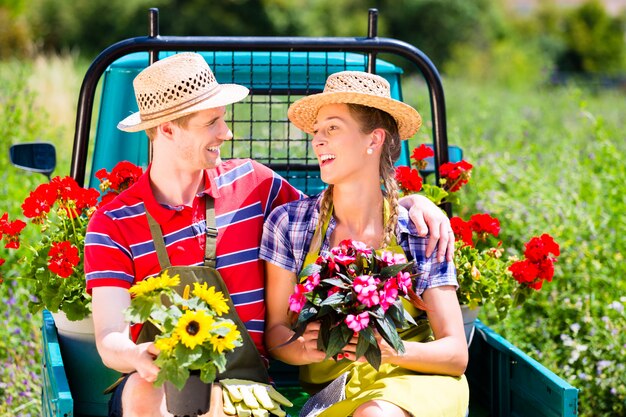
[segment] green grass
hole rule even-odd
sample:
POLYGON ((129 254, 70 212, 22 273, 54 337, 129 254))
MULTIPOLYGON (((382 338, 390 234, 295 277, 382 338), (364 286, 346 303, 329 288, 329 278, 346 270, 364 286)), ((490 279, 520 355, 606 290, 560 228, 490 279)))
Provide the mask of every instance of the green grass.
MULTIPOLYGON (((506 247, 522 248, 523 243, 538 233, 550 233, 560 243, 562 251, 555 278, 520 309, 512 311, 504 322, 498 323, 486 307, 481 318, 510 341, 580 389, 580 415, 625 415, 626 384, 623 360, 626 355, 625 313, 626 275, 624 225, 626 221, 626 123, 623 119, 626 109, 624 92, 590 92, 573 86, 564 88, 510 89, 474 84, 458 79, 445 79, 449 142, 464 148, 466 160, 475 165, 472 179, 462 196, 464 206, 455 213, 465 217, 474 212, 487 212, 498 217, 502 224, 502 239, 506 247)), ((75 64, 72 56, 40 62, 0 62, 0 149, 7 149, 10 143, 46 139, 59 146, 59 167, 55 174, 63 175, 68 172, 76 99, 85 64, 75 64), (47 90, 46 84, 60 79, 69 80, 61 90, 47 90), (60 104, 53 97, 66 97, 60 104)), ((2 270, 6 281, 0 287, 0 300, 6 306, 0 319, 0 415, 40 415, 40 316, 30 317, 25 306, 29 298, 28 289, 9 283, 16 272, 17 256, 0 247, 0 257, 8 259, 2 270)), ((29 175, 10 166, 5 151, 0 151, 0 191, 5 198, 0 199, 0 215, 7 210, 13 218, 20 215, 20 204, 29 191, 46 179, 40 175, 29 175)), ((406 100, 417 105, 425 120, 424 128, 410 146, 430 139, 430 124, 423 85, 411 81, 404 89, 406 100), (412 93, 414 85, 420 87, 417 95, 412 93)))

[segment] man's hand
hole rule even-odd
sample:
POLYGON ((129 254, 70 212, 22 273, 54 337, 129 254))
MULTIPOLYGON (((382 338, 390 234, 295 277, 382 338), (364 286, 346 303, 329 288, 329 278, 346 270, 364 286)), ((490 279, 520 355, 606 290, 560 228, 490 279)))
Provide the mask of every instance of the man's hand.
POLYGON ((236 379, 225 379, 220 381, 223 388, 224 413, 228 415, 236 415, 240 417, 249 417, 247 416, 262 417, 269 416, 270 413, 280 417, 286 416, 286 412, 280 406, 292 407, 293 405, 289 400, 269 385, 251 381, 236 379))
POLYGON ((420 236, 424 236, 429 233, 429 238, 426 250, 426 256, 430 257, 438 243, 437 260, 440 262, 446 261, 453 261, 455 238, 449 220, 445 213, 437 206, 424 196, 413 194, 402 198, 398 201, 402 206, 409 210, 409 216, 416 228, 420 236))

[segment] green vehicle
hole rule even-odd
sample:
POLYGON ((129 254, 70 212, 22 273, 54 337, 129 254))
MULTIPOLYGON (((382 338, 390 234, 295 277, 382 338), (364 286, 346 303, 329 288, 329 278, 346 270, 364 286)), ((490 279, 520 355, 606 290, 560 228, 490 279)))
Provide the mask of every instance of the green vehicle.
MULTIPOLYGON (((403 69, 394 63, 402 61, 422 73, 430 103, 419 103, 422 114, 430 107, 435 155, 429 169, 436 175, 441 164, 462 159, 462 149, 448 145, 443 87, 437 70, 428 57, 415 47, 402 41, 376 36, 376 10, 370 10, 368 37, 359 38, 253 37, 184 37, 162 36, 158 35, 158 10, 150 9, 150 36, 124 40, 107 48, 93 62, 86 75, 81 88, 70 174, 82 185, 97 187, 98 181, 93 174, 101 168, 111 169, 123 159, 145 168, 150 160, 149 142, 142 131, 133 137, 116 129, 117 122, 137 109, 132 87, 132 79, 151 62, 181 51, 197 51, 203 55, 221 83, 245 84, 251 91, 249 98, 228 108, 229 122, 236 140, 223 145, 223 157, 251 157, 277 171, 306 194, 314 195, 323 189, 315 157, 308 145, 309 138, 289 124, 286 113, 289 104, 302 96, 321 91, 328 74, 344 70, 373 71, 389 80, 395 99, 415 92, 403 90, 403 69), (94 107, 99 109, 96 115, 95 132, 91 134, 94 107), (102 89, 98 105, 94 105, 97 85, 102 89)), ((517 348, 477 319, 467 374, 471 392, 468 416, 501 416, 568 417, 577 415, 578 390, 517 348)), ((117 373, 104 367, 97 353, 93 339, 75 339, 59 337, 56 324, 50 312, 44 310, 42 331, 44 344, 42 408, 44 417, 107 416, 109 396, 102 391, 118 377, 117 373)), ((307 396, 299 388, 296 368, 274 361, 269 369, 278 389, 294 401, 295 407, 287 411, 295 417, 307 396)), ((27 156, 21 164, 49 174, 54 164, 50 147, 36 144, 15 149, 15 159, 27 156), (27 158, 35 152, 41 152, 37 158, 27 158)), ((405 141, 399 164, 410 165, 408 145, 405 141)))

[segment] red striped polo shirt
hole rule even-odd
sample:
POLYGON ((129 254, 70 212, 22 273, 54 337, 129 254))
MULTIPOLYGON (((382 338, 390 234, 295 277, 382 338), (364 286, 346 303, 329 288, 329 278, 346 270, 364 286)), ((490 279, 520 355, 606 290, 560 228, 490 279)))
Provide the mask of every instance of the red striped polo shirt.
MULTIPOLYGON (((161 226, 167 250, 172 266, 203 265, 206 226, 204 193, 214 198, 218 232, 216 253, 217 257, 216 266, 228 288, 237 311, 260 351, 264 354, 263 337, 265 312, 264 295, 264 266, 258 256, 264 221, 274 208, 284 203, 300 198, 301 194, 284 179, 265 166, 249 159, 226 160, 216 168, 206 171, 205 183, 210 186, 194 199, 192 206, 167 207, 157 202, 151 189, 148 171, 133 185, 95 213, 89 223, 85 241, 85 274, 89 293, 94 287, 112 286, 126 288, 147 277, 158 275, 160 268, 145 213, 147 209, 161 226)), ((133 326, 132 336, 135 341, 140 327, 133 326)))

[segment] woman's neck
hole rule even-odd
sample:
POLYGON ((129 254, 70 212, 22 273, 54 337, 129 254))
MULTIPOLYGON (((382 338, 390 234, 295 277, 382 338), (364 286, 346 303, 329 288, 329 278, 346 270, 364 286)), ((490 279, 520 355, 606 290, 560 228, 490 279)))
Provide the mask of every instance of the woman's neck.
POLYGON ((346 185, 334 185, 333 194, 333 212, 336 222, 336 227, 331 238, 331 245, 335 246, 344 239, 359 240, 371 246, 378 248, 383 240, 384 232, 383 209, 383 196, 379 186, 366 186, 362 184, 346 185))

